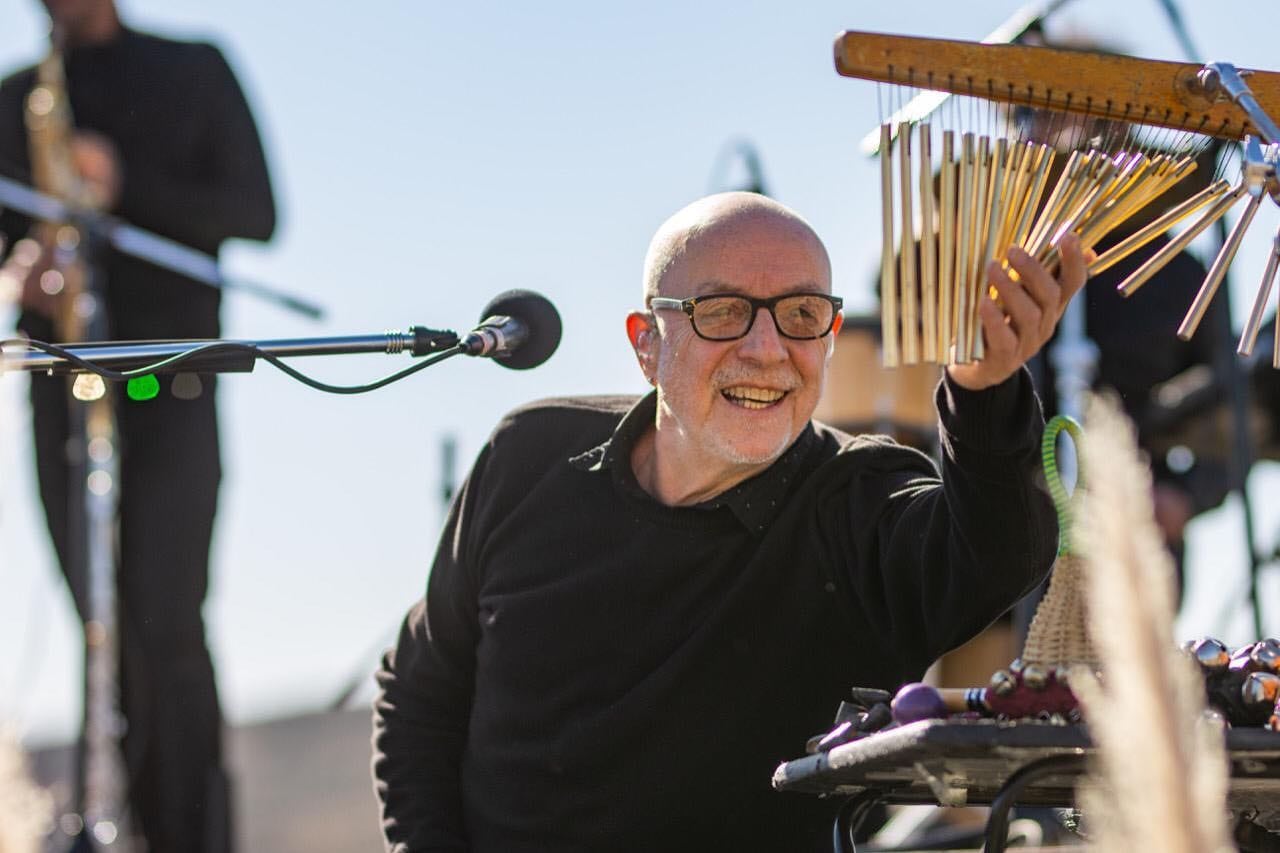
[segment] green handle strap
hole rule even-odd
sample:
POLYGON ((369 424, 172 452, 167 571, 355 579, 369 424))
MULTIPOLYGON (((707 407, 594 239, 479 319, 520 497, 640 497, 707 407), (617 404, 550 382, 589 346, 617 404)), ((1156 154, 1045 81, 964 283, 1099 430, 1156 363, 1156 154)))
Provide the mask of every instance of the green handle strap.
MULTIPOLYGON (((1063 430, 1067 431, 1075 444, 1078 462, 1082 438, 1082 427, 1075 419, 1064 415, 1055 415, 1047 424, 1043 434, 1041 448, 1043 466, 1049 490, 1058 516, 1060 535, 1058 552, 1059 556, 1071 553, 1072 511, 1072 496, 1068 495, 1062 483, 1057 464, 1057 438, 1063 430)), ((1078 465, 1076 488, 1077 494, 1083 481, 1082 467, 1078 465)))

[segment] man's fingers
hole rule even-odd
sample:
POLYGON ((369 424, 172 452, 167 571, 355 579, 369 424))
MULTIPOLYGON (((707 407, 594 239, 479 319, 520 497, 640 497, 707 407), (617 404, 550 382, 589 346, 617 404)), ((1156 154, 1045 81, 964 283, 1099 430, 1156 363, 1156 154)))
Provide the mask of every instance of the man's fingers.
POLYGON ((947 370, 953 381, 970 390, 979 390, 999 384, 1015 371, 1021 362, 1018 358, 1019 338, 1008 322, 1005 313, 985 294, 980 298, 977 309, 984 344, 982 358, 974 362, 948 365, 947 370))
POLYGON ((986 271, 988 281, 999 297, 999 305, 984 293, 977 306, 985 343, 983 358, 977 364, 959 365, 949 368, 952 378, 969 388, 988 387, 1004 380, 1036 353, 1051 336, 1069 301, 1085 284, 1091 250, 1083 249, 1077 235, 1067 233, 1057 244, 1060 260, 1059 273, 1056 277, 1022 248, 1010 247, 1007 257, 1015 276, 996 261, 989 264, 986 271))
POLYGON ((999 365, 1010 359, 1015 358, 1018 348, 1019 336, 1006 320, 1006 315, 987 295, 980 300, 978 308, 982 326, 985 336, 983 361, 995 365, 999 365))
POLYGON ((1047 270, 1030 255, 1019 247, 1011 247, 1008 252, 1009 263, 1017 272, 1022 284, 1043 312, 1054 317, 1064 303, 1060 285, 1047 270))
POLYGON ((1016 282, 995 262, 991 262, 988 267, 988 280, 995 287, 1015 332, 1019 335, 1037 334, 1040 330, 1045 309, 1029 293, 1023 282, 1016 282))
MULTIPOLYGON (((1070 300, 1084 285, 1087 279, 1087 263, 1086 250, 1082 247, 1078 236, 1069 232, 1059 242, 1057 246, 1060 258, 1060 269, 1059 282, 1062 292, 1062 305, 1065 306, 1070 300)), ((1093 250, 1087 250, 1090 255, 1093 250)))

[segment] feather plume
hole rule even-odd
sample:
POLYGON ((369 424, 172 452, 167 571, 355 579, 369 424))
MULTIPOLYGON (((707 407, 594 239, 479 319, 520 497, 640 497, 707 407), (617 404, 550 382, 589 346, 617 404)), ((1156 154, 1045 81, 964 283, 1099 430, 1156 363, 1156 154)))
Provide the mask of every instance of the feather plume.
POLYGON ((30 781, 24 757, 16 739, 6 730, 0 729, 0 853, 36 853, 41 849, 40 842, 52 820, 52 800, 49 794, 30 781))
POLYGON ((1226 812, 1227 766, 1221 729, 1207 720, 1202 682, 1190 659, 1176 647, 1172 628, 1175 610, 1174 569, 1153 520, 1150 468, 1140 459, 1132 426, 1112 399, 1096 398, 1090 402, 1082 457, 1085 491, 1078 532, 1086 563, 1089 630, 1102 662, 1101 682, 1088 671, 1072 672, 1072 685, 1081 701, 1099 755, 1080 800, 1101 851, 1161 850, 1170 853, 1201 853, 1232 850, 1226 812))

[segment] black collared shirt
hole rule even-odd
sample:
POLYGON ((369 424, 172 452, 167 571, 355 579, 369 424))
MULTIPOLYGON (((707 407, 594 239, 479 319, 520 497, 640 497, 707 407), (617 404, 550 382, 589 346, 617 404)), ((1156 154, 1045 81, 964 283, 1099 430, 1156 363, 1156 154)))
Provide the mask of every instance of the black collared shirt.
POLYGON ((638 487, 629 462, 634 441, 654 423, 654 397, 552 400, 516 411, 499 425, 456 501, 431 573, 426 600, 411 610, 399 643, 379 674, 375 770, 392 850, 558 851, 673 850, 797 851, 829 845, 829 806, 824 800, 772 792, 769 779, 778 762, 801 755, 806 737, 825 728, 851 685, 891 688, 918 677, 934 658, 977 633, 1045 574, 1054 554, 1057 524, 1038 472, 1039 412, 1023 374, 999 388, 976 394, 940 385, 944 480, 924 456, 878 437, 853 438, 819 425, 809 427, 772 467, 711 500, 692 507, 663 506, 638 487))
MULTIPOLYGON (((806 456, 819 442, 813 426, 809 424, 792 444, 767 470, 691 508, 703 510, 728 509, 748 531, 761 536, 777 515, 789 486, 799 475, 806 456)), ((631 450, 647 430, 652 428, 656 417, 656 394, 651 393, 640 399, 623 417, 613 435, 585 453, 570 458, 570 464, 582 470, 609 471, 619 492, 643 511, 674 519, 682 517, 682 508, 665 507, 654 501, 639 484, 630 463, 631 450)))

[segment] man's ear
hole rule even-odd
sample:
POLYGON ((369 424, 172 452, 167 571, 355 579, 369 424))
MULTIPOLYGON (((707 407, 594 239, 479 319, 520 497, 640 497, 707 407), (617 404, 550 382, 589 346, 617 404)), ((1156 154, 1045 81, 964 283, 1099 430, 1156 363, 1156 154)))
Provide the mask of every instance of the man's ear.
POLYGON ((654 384, 657 368, 657 355, 658 333, 652 315, 645 312, 633 311, 626 317, 626 328, 628 337, 640 367, 646 379, 650 384, 654 384))

